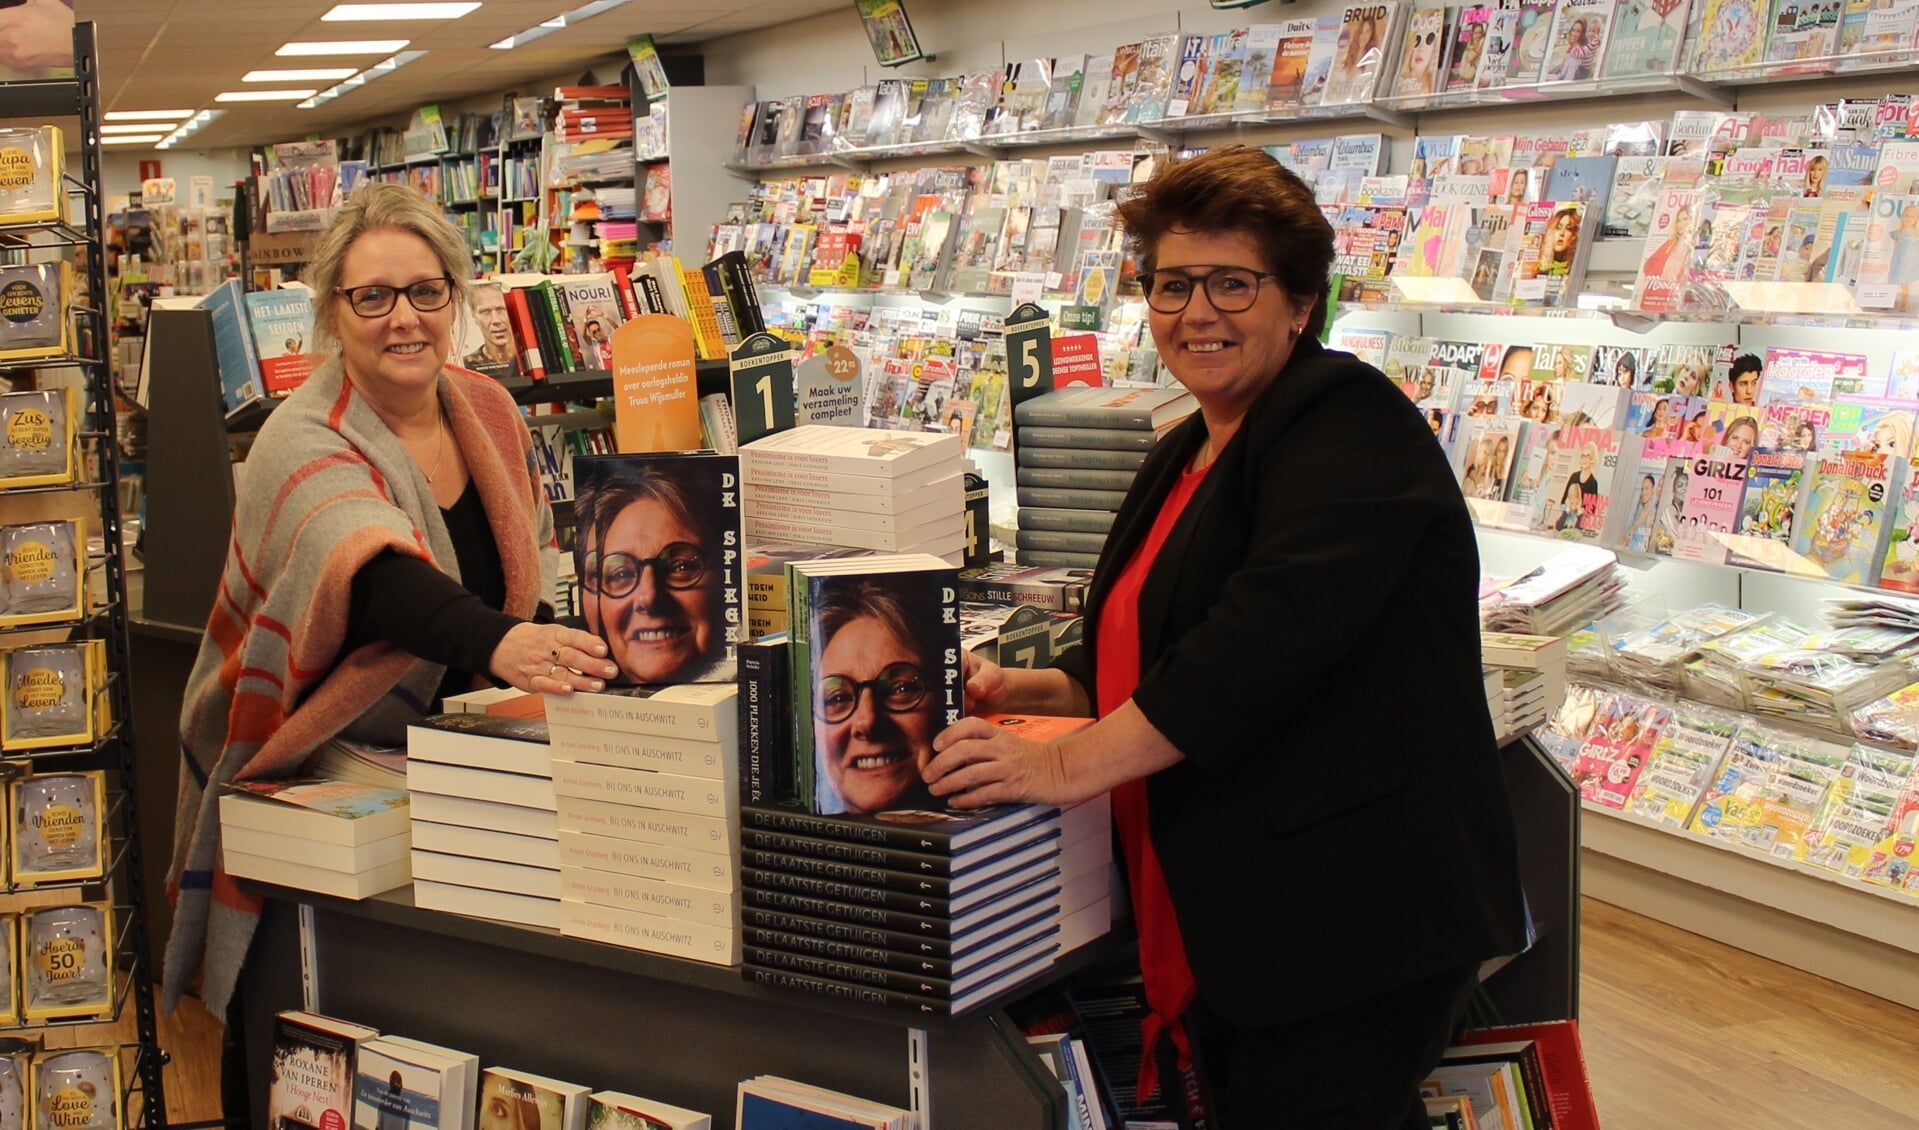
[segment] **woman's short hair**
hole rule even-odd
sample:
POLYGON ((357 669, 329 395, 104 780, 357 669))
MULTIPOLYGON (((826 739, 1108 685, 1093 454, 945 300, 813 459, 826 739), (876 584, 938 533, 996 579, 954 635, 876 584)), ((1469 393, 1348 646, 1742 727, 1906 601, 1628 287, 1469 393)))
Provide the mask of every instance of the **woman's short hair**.
POLYGON ((360 186, 350 194, 333 221, 320 238, 306 274, 313 293, 315 349, 324 353, 338 345, 337 319, 340 305, 332 301, 335 289, 341 285, 341 272, 346 254, 361 235, 378 228, 397 228, 419 236, 432 248, 446 275, 452 278, 456 311, 469 300, 470 281, 473 273, 473 258, 464 236, 425 195, 411 186, 389 183, 373 183, 360 186))
MULTIPOLYGON (((841 629, 860 619, 871 618, 920 653, 922 666, 937 667, 942 658, 937 652, 941 603, 934 579, 905 574, 882 578, 866 578, 827 585, 815 610, 819 649, 827 646, 841 629)), ((936 677, 936 671, 926 670, 928 677, 936 677)))
POLYGON ((1117 208, 1131 248, 1142 270, 1153 270, 1158 244, 1169 233, 1241 232, 1253 238, 1267 269, 1278 275, 1282 286, 1300 308, 1309 311, 1304 333, 1317 339, 1327 321, 1324 296, 1334 258, 1333 229, 1320 211, 1310 187, 1262 150, 1236 144, 1215 148, 1193 159, 1166 167, 1117 208))
POLYGON ((574 548, 576 576, 585 577, 585 557, 590 548, 598 549, 604 542, 611 525, 629 505, 649 498, 661 505, 670 517, 699 536, 702 547, 711 552, 718 542, 718 534, 706 519, 705 509, 693 504, 693 486, 670 472, 665 464, 619 464, 603 477, 583 479, 576 491, 577 528, 574 548))

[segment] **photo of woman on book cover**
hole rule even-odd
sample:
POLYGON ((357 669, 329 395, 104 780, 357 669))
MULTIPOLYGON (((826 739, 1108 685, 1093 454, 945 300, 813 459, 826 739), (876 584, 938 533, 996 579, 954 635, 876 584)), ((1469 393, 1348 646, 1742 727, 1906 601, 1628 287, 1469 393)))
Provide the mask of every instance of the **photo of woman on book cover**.
POLYGON ((816 579, 812 609, 814 692, 812 711, 817 762, 816 811, 866 813, 905 808, 939 808, 920 773, 933 756, 932 739, 942 726, 943 680, 948 667, 946 651, 957 643, 954 627, 943 623, 944 604, 938 576, 922 572, 816 579))
POLYGON ((487 1072, 481 1081, 477 1117, 477 1130, 545 1130, 546 1126, 558 1130, 563 1121, 560 1109, 563 1101, 558 1094, 551 1095, 554 1108, 550 1122, 544 1119, 540 1099, 549 1097, 528 1085, 502 1075, 487 1072))
POLYGON ((614 683, 643 684, 730 682, 736 675, 735 648, 741 612, 725 595, 739 588, 728 580, 737 568, 741 541, 736 456, 660 455, 577 456, 575 463, 577 531, 574 558, 586 628, 605 641, 621 675, 614 683))

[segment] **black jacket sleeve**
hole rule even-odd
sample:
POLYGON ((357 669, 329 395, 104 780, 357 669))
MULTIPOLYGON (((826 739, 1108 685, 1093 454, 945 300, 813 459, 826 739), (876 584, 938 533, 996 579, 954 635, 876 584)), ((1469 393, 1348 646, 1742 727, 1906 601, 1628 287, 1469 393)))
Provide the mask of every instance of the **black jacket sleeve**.
MULTIPOLYGON (((488 674, 492 655, 508 631, 521 621, 487 606, 480 598, 424 559, 387 550, 356 572, 352 585, 346 637, 349 647, 373 641, 386 641, 418 657, 459 671, 488 674)), ((543 604, 541 608, 550 620, 552 610, 543 604)))

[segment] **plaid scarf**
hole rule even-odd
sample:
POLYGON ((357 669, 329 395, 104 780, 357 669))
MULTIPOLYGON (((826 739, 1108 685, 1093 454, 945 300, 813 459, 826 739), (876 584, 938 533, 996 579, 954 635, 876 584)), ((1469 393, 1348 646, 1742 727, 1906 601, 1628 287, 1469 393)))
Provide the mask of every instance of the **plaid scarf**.
MULTIPOLYGON (((263 902, 240 888, 222 867, 217 795, 231 781, 292 776, 333 737, 403 745, 406 726, 428 712, 445 669, 380 642, 341 655, 353 576, 383 550, 419 556, 459 580, 455 553, 430 485, 400 441, 349 382, 337 357, 326 362, 272 414, 247 459, 225 571, 185 695, 180 727, 183 758, 168 890, 177 907, 165 958, 162 1006, 170 1012, 195 971, 204 968, 203 997, 210 1012, 223 1017, 263 902)), ((553 520, 540 485, 524 418, 498 384, 465 370, 448 368, 439 379, 439 398, 499 545, 508 588, 504 612, 527 619, 554 589, 553 520)))

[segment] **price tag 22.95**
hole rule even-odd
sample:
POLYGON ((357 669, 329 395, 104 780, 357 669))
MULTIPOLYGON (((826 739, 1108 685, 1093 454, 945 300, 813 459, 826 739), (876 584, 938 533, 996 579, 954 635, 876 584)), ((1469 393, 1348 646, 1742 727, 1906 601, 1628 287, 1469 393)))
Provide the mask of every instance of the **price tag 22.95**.
POLYGON ((1018 307, 1007 316, 1005 327, 1009 389, 1014 406, 1053 390, 1053 376, 1050 315, 1041 307, 1031 302, 1018 307))

